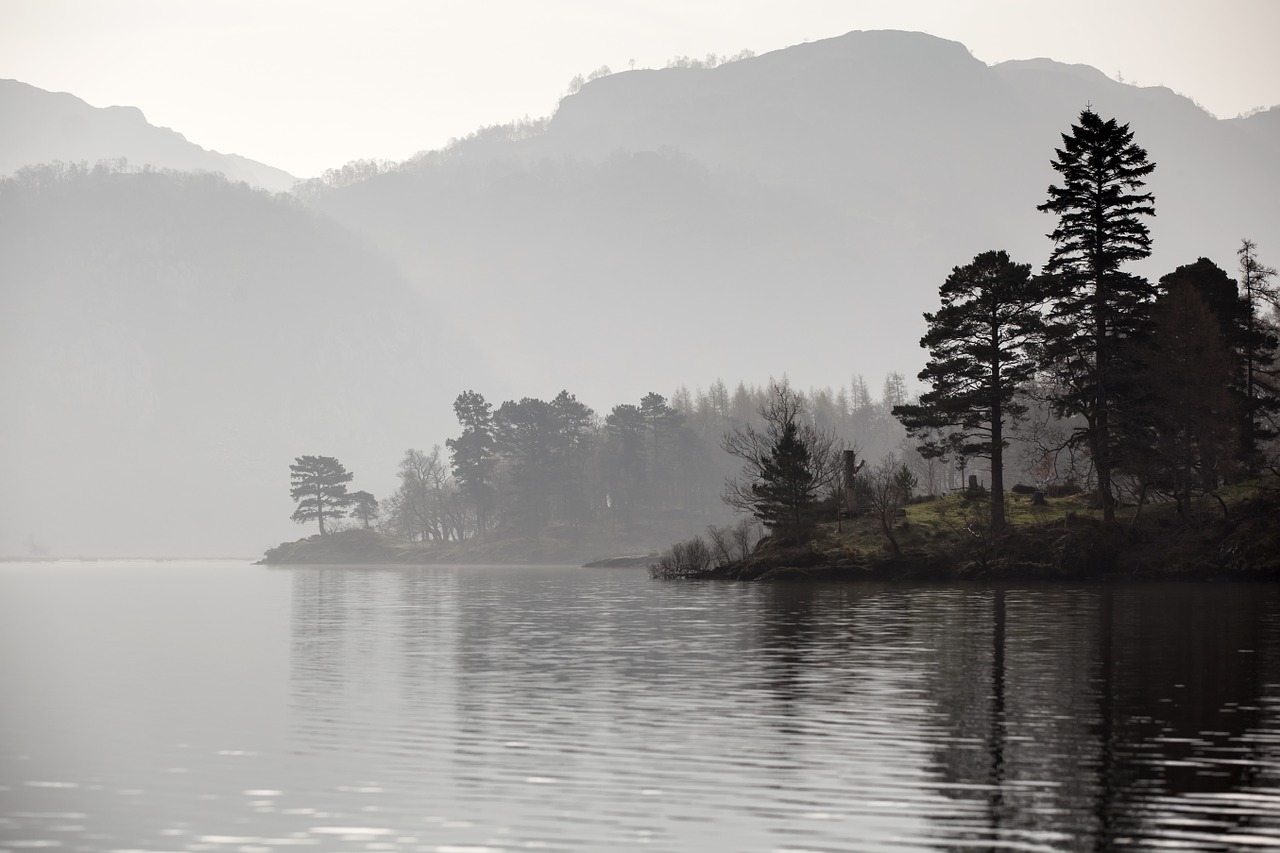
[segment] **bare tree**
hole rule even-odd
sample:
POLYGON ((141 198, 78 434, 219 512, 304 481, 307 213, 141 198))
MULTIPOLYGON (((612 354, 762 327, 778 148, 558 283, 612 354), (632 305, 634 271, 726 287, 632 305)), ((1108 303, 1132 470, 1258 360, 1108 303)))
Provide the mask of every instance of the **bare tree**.
POLYGON ((732 529, 732 539, 738 550, 739 559, 745 560, 749 557, 761 535, 759 523, 752 517, 742 519, 732 529))
POLYGON ((917 481, 909 468, 890 454, 873 468, 859 476, 859 495, 861 500, 879 521, 893 556, 901 556, 901 548, 894 531, 894 527, 898 514, 911 497, 917 481))

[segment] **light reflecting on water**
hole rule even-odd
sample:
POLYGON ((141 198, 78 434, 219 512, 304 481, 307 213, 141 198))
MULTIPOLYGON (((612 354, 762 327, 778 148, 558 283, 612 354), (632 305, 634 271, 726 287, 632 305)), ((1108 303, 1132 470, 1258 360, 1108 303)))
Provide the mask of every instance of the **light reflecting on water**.
POLYGON ((1172 849, 1280 848, 1280 591, 1271 586, 1198 585, 982 587, 964 586, 662 584, 635 570, 463 567, 408 569, 265 568, 231 564, 0 565, 0 849, 57 846, 71 850, 607 850, 1172 849))

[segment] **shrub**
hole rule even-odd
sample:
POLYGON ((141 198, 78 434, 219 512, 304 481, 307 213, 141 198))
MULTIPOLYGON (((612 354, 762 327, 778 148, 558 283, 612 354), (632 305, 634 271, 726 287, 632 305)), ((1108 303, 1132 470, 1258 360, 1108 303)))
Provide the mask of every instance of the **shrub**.
POLYGON ((648 567, 651 578, 660 579, 674 579, 700 577, 706 573, 710 567, 713 555, 702 536, 696 536, 691 539, 673 544, 670 550, 648 567))

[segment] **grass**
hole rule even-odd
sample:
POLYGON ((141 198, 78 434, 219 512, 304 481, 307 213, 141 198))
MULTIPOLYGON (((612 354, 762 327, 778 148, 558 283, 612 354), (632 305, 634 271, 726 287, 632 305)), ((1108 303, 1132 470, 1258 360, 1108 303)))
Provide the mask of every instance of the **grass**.
MULTIPOLYGON (((959 493, 910 504, 893 526, 902 551, 954 552, 955 546, 970 547, 976 538, 983 538, 990 511, 989 495, 969 498, 959 493)), ((1180 518, 1174 502, 1150 497, 1141 509, 1133 503, 1117 507, 1116 516, 1119 530, 1159 543, 1173 544, 1173 540, 1201 539, 1223 523, 1222 504, 1209 495, 1189 502, 1180 518)), ((1087 539, 1102 520, 1102 510, 1092 505, 1092 495, 1078 494, 1047 498, 1044 505, 1033 505, 1031 496, 1006 493, 1005 504, 1009 533, 1024 531, 1036 541, 1075 530, 1087 539)), ((865 515, 842 520, 839 531, 834 521, 822 521, 815 532, 813 548, 836 562, 883 558, 889 549, 878 519, 865 515)), ((1274 498, 1280 491, 1280 478, 1273 477, 1224 487, 1218 492, 1232 520, 1250 499, 1268 496, 1274 498)))

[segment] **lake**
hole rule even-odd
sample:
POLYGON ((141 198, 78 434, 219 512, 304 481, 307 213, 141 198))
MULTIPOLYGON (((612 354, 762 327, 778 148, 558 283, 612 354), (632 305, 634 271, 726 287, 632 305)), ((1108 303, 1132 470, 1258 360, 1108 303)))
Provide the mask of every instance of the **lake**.
POLYGON ((1057 585, 782 585, 655 582, 642 570, 563 567, 264 567, 232 562, 0 563, 0 849, 248 851, 339 850, 509 851, 642 849, 703 851, 1245 849, 1280 847, 1280 587, 1235 584, 1057 585))

